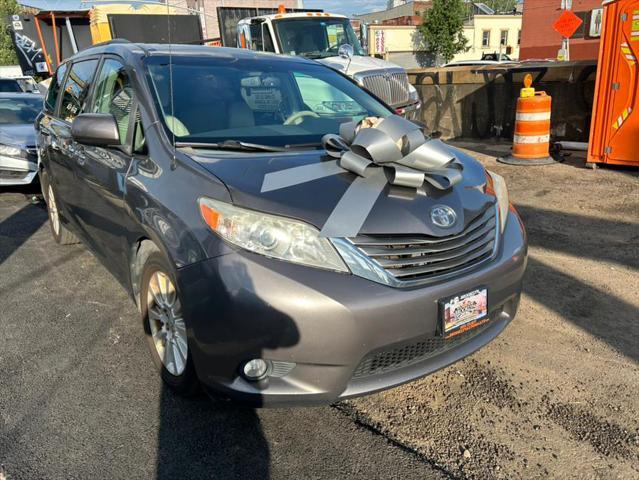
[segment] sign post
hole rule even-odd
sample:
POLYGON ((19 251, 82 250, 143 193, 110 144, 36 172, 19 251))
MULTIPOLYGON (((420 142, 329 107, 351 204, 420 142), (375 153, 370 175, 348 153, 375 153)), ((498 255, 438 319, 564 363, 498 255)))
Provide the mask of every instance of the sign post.
MULTIPOLYGON (((554 30, 558 32, 563 37, 562 46, 558 53, 558 60, 563 60, 567 61, 570 60, 569 45, 569 38, 572 37, 577 30, 582 25, 583 21, 569 9, 564 9, 563 12, 553 25, 554 30)), ((569 7, 565 0, 562 3, 562 7, 569 7)))

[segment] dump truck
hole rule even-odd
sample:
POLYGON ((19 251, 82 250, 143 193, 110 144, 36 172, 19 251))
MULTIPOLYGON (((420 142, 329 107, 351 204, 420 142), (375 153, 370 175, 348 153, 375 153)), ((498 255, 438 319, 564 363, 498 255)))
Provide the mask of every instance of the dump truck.
POLYGON ((409 83, 406 69, 387 61, 367 56, 348 18, 342 15, 322 12, 303 12, 287 13, 279 13, 245 18, 239 21, 237 27, 237 47, 286 55, 295 55, 313 59, 351 77, 362 87, 366 89, 407 118, 417 120, 420 115, 421 103, 417 90, 409 83))

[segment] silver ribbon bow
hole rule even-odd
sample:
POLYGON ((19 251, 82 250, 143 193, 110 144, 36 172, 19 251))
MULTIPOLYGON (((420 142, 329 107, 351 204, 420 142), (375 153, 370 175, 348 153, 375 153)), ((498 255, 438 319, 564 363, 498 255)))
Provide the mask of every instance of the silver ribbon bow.
POLYGON ((261 188, 262 192, 277 190, 348 171, 358 175, 340 199, 321 230, 321 237, 351 237, 357 235, 373 207, 379 195, 388 183, 399 186, 420 189, 426 181, 435 188, 444 190, 461 181, 463 165, 442 141, 425 137, 419 127, 402 117, 394 115, 383 119, 365 119, 361 122, 348 122, 340 125, 340 135, 328 134, 323 137, 322 142, 328 155, 338 160, 295 167, 266 174, 261 188), (372 127, 365 127, 364 122, 371 123, 372 127))

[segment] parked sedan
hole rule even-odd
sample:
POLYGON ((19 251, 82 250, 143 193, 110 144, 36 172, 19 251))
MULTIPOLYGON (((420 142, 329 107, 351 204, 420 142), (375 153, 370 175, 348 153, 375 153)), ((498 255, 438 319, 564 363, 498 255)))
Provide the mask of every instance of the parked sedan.
POLYGON ((37 154, 34 124, 35 119, 42 109, 43 97, 37 94, 19 93, 0 93, 0 186, 30 184, 37 175, 37 154))
POLYGON ((178 393, 192 393, 200 387, 256 405, 303 405, 328 402, 385 389, 424 376, 463 358, 493 340, 516 315, 526 261, 525 229, 510 202, 503 179, 466 154, 434 140, 343 75, 310 60, 231 49, 191 46, 139 45, 118 41, 84 50, 60 66, 52 80, 42 118, 36 123, 42 152, 42 184, 54 239, 62 244, 81 240, 125 287, 137 305, 153 361, 165 382, 178 393))

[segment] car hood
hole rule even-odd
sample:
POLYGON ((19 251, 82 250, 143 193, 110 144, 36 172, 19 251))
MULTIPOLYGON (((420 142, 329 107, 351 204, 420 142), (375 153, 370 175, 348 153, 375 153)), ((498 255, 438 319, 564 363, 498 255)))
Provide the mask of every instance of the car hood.
POLYGON ((353 56, 350 65, 348 59, 337 56, 325 58, 317 60, 329 67, 342 73, 346 73, 346 67, 348 66, 348 75, 354 75, 361 72, 392 68, 402 68, 395 64, 374 57, 364 56, 353 56))
POLYGON ((0 126, 0 143, 15 146, 35 146, 35 130, 33 124, 5 124, 0 126))
MULTIPOLYGON (((226 184, 230 192, 233 203, 238 206, 264 212, 303 220, 321 229, 338 202, 356 177, 354 173, 346 172, 293 186, 262 193, 261 188, 265 174, 312 163, 332 160, 323 150, 289 153, 247 153, 208 151, 198 150, 192 158, 226 184)), ((411 188, 387 185, 378 198, 361 229, 359 234, 422 234, 436 236, 446 236, 461 232, 465 226, 495 201, 494 197, 483 193, 486 176, 483 166, 473 158, 458 150, 452 149, 464 165, 463 180, 452 188, 444 191, 438 190, 429 186, 421 191, 411 188), (437 205, 447 205, 455 210, 458 220, 452 227, 444 229, 435 226, 430 219, 430 210, 437 205)))

